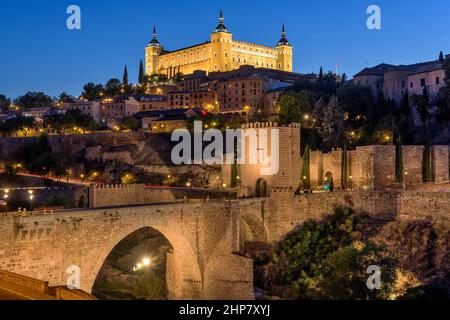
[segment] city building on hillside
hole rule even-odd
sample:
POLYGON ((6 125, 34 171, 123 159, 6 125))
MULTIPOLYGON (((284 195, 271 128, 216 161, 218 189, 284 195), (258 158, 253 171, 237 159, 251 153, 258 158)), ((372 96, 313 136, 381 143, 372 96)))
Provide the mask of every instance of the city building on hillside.
POLYGON ((172 78, 179 74, 187 75, 192 73, 197 70, 202 70, 208 72, 224 72, 237 69, 243 65, 248 65, 292 72, 293 68, 293 49, 286 37, 286 33, 283 25, 281 38, 275 47, 271 47, 234 40, 232 34, 225 25, 223 15, 221 11, 219 19, 219 23, 211 36, 209 41, 173 51, 167 51, 160 43, 157 38, 156 28, 154 28, 152 39, 145 50, 146 56, 146 74, 149 75, 158 73, 167 75, 168 78, 172 78))
POLYGON ((220 112, 224 113, 231 112, 239 112, 250 113, 253 111, 263 107, 265 94, 268 90, 265 79, 258 76, 247 78, 234 78, 218 85, 219 98, 220 102, 220 112))
POLYGON ((169 107, 168 99, 168 95, 150 94, 148 95, 135 95, 134 97, 138 102, 140 106, 140 111, 154 110, 158 110, 165 109, 169 107))
MULTIPOLYGON (((149 95, 166 95, 174 91, 178 91, 178 86, 174 84, 166 83, 156 83, 154 84, 149 84, 146 88, 146 94, 149 95)), ((169 82, 171 81, 170 79, 169 82)))
POLYGON ((145 131, 158 132, 172 132, 173 130, 187 128, 187 124, 189 120, 201 114, 202 110, 201 108, 186 109, 184 108, 177 108, 179 109, 163 110, 159 110, 143 111, 136 114, 135 116, 139 123, 139 127, 145 131))
POLYGON ((68 103, 63 106, 63 109, 68 110, 77 110, 81 111, 82 114, 88 115, 92 117, 96 123, 100 123, 101 121, 101 102, 99 101, 91 101, 79 100, 72 103, 68 103))
POLYGON ((399 104, 406 93, 411 96, 415 94, 422 95, 425 89, 431 98, 435 97, 444 84, 445 72, 441 62, 439 60, 409 65, 399 65, 381 64, 371 68, 366 68, 354 76, 355 83, 361 85, 366 85, 372 88, 374 95, 378 95, 383 92, 385 98, 392 100, 399 104))
POLYGON ((106 98, 102 101, 101 106, 101 119, 102 123, 106 123, 109 120, 115 120, 122 119, 133 116, 141 110, 141 104, 137 101, 135 97, 131 95, 126 95, 122 96, 117 96, 113 98, 106 98))
POLYGON ((218 113, 219 109, 217 97, 217 93, 212 91, 177 91, 171 93, 168 95, 169 101, 169 108, 201 108, 213 113, 218 113))
POLYGON ((45 115, 51 108, 49 107, 42 107, 40 108, 32 108, 23 110, 21 113, 22 116, 32 118, 36 118, 43 119, 45 115))
POLYGON ((280 97, 282 92, 291 87, 299 80, 315 80, 315 75, 306 75, 295 73, 264 68, 257 68, 247 65, 239 67, 239 69, 227 72, 216 72, 207 74, 205 71, 197 71, 190 75, 184 76, 180 85, 184 90, 191 91, 209 91, 217 93, 218 99, 219 113, 249 113, 256 112, 263 107, 267 100, 265 97, 266 93, 274 91, 280 92, 276 97, 280 97))

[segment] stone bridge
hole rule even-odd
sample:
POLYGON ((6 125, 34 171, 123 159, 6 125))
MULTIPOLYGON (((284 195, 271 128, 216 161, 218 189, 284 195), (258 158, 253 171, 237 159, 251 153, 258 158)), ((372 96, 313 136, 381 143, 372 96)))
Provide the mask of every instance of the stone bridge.
POLYGON ((106 258, 118 243, 133 232, 148 227, 155 229, 167 238, 173 249, 168 255, 166 268, 167 286, 170 299, 253 299, 253 260, 235 254, 239 251, 239 201, 209 201, 196 203, 177 203, 83 210, 63 211, 48 215, 16 216, 0 216, 0 269, 31 277, 48 281, 51 286, 65 285, 68 277, 66 271, 69 266, 76 265, 81 268, 81 289, 87 292, 91 292, 97 276, 106 258))
POLYGON ((233 200, 214 200, 191 203, 180 202, 176 203, 63 211, 48 215, 19 216, 15 215, 0 217, 0 269, 50 282, 51 286, 65 285, 67 277, 66 271, 69 266, 76 265, 81 268, 81 289, 89 293, 105 260, 116 245, 133 232, 149 227, 158 231, 167 238, 173 249, 167 256, 166 276, 169 299, 253 299, 253 261, 238 254, 249 243, 274 244, 297 226, 310 219, 319 220, 333 212, 333 208, 338 205, 351 207, 357 211, 376 215, 383 219, 433 219, 450 225, 450 192, 401 192, 397 191, 375 192, 342 192, 296 195, 288 188, 274 188, 269 198, 257 198, 233 200))

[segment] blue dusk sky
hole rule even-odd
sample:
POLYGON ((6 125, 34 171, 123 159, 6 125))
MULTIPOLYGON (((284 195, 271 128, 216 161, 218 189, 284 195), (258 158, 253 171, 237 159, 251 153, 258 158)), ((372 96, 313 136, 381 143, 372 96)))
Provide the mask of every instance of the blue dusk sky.
POLYGON ((233 33, 234 39, 272 46, 279 40, 281 25, 285 23, 288 39, 294 47, 294 71, 302 73, 318 72, 320 66, 335 71, 338 63, 340 73, 346 72, 351 77, 362 68, 380 63, 405 64, 437 59, 439 52, 450 53, 450 0, 372 0, 317 0, 311 1, 287 0, 283 1, 205 0, 198 1, 100 0, 19 0, 11 1, 1 0, 0 5, 0 93, 14 98, 28 91, 42 91, 54 97, 64 91, 74 95, 79 95, 85 82, 104 83, 112 77, 122 78, 124 65, 128 65, 129 78, 133 83, 137 79, 139 60, 144 58, 144 48, 150 40, 153 26, 157 26, 160 41, 168 51, 206 41, 217 24, 219 10, 223 8, 226 26, 233 33), (382 12, 382 30, 370 30, 366 27, 367 7, 372 4, 380 5, 382 12), (69 31, 66 26, 67 6, 75 4, 81 8, 81 30, 69 31))

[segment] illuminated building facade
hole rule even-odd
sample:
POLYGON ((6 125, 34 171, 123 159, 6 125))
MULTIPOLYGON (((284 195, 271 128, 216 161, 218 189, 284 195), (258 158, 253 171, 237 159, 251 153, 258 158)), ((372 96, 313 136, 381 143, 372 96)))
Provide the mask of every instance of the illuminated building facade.
POLYGON ((267 68, 277 70, 292 72, 293 48, 287 40, 284 26, 283 25, 281 38, 275 47, 271 47, 234 40, 232 35, 225 26, 222 12, 221 11, 218 25, 215 30, 211 35, 210 41, 174 51, 166 51, 157 38, 156 27, 154 30, 152 39, 146 48, 146 74, 164 74, 171 78, 175 77, 178 74, 188 75, 198 70, 209 72, 224 72, 238 69, 243 65, 249 65, 259 68, 267 68))

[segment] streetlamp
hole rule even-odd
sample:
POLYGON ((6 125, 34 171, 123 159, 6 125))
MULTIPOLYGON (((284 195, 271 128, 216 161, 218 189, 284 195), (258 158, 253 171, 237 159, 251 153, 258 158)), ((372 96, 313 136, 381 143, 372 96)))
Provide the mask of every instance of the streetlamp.
POLYGON ((150 266, 152 262, 151 258, 147 257, 140 262, 136 264, 137 265, 133 267, 133 270, 134 272, 139 271, 145 268, 150 266))
POLYGON ((6 212, 8 209, 8 205, 9 191, 10 191, 9 189, 5 189, 4 192, 4 202, 1 204, 4 205, 5 209, 4 211, 6 212))
POLYGON ((34 192, 33 190, 28 190, 30 205, 30 211, 33 211, 33 201, 35 197, 34 192))
POLYGON ((9 194, 10 190, 9 189, 5 189, 4 192, 4 199, 6 202, 9 197, 9 194))
POLYGON ((403 189, 406 190, 406 179, 409 174, 408 170, 407 172, 406 170, 404 173, 403 185, 403 189))

